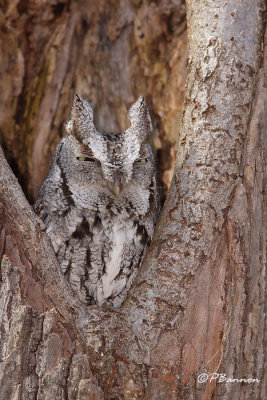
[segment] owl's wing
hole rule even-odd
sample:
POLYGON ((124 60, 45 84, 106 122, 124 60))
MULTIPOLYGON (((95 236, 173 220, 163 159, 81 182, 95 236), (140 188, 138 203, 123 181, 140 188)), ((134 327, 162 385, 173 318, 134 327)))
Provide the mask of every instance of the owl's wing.
POLYGON ((70 209, 71 205, 73 204, 73 200, 71 196, 71 193, 68 188, 65 175, 63 170, 60 165, 59 160, 59 155, 62 146, 62 142, 57 146, 50 170, 47 177, 43 183, 39 191, 38 197, 34 205, 34 209, 36 212, 42 219, 48 227, 51 221, 54 223, 66 215, 70 209))

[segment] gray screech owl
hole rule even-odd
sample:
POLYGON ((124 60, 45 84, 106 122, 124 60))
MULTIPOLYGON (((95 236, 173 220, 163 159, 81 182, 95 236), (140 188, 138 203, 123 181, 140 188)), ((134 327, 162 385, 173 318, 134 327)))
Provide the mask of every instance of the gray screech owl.
POLYGON ((40 188, 39 195, 34 207, 46 225, 55 252, 62 270, 72 289, 84 304, 110 305, 118 308, 123 301, 137 273, 147 247, 153 234, 158 208, 158 200, 153 152, 147 141, 151 125, 149 113, 142 95, 131 108, 128 114, 131 125, 123 134, 104 134, 97 132, 93 122, 93 111, 89 103, 76 94, 70 120, 66 125, 67 135, 57 146, 51 168, 46 179, 40 188))

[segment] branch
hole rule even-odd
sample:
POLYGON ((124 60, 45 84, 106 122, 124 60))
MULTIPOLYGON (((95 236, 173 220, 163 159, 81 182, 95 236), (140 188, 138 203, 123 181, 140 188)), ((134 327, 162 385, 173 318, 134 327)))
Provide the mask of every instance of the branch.
MULTIPOLYGON (((49 239, 46 233, 46 227, 30 206, 17 180, 8 164, 0 146, 0 221, 2 242, 4 237, 12 239, 12 246, 6 246, 6 253, 12 263, 19 268, 19 266, 29 264, 30 269, 33 276, 37 282, 40 280, 45 293, 48 297, 49 301, 63 317, 64 321, 72 325, 78 333, 83 345, 87 342, 94 352, 96 344, 100 341, 105 341, 107 344, 115 338, 111 335, 111 330, 118 330, 117 337, 121 328, 124 332, 128 323, 124 321, 125 314, 122 309, 118 311, 111 309, 107 310, 94 307, 86 307, 78 300, 70 288, 61 271, 49 239), (86 338, 90 332, 91 336, 91 343, 86 338), (24 259, 22 264, 18 262, 18 254, 20 259, 24 259), (13 251, 15 247, 17 251, 13 251)), ((48 304, 46 300, 44 307, 48 304)), ((0 245, 0 250, 4 247, 0 245)))
MULTIPOLYGON (((212 358, 220 346, 221 337, 227 336, 230 324, 224 325, 225 314, 223 304, 227 268, 230 259, 226 226, 228 215, 236 190, 242 183, 243 168, 241 156, 246 138, 256 81, 259 69, 262 20, 260 13, 264 1, 258 1, 256 5, 247 0, 241 3, 234 0, 198 2, 187 0, 189 41, 188 72, 182 127, 179 138, 177 162, 171 188, 150 249, 139 274, 122 308, 118 311, 85 308, 77 301, 64 280, 41 222, 31 209, 1 152, 0 157, 0 199, 6 211, 4 218, 6 229, 12 231, 35 271, 51 301, 67 321, 75 324, 85 341, 95 373, 106 386, 123 371, 136 381, 147 373, 149 383, 146 398, 156 398, 154 393, 163 393, 159 398, 170 399, 179 392, 179 385, 184 388, 195 374, 209 359, 209 365, 216 361, 212 358), (102 352, 109 363, 103 367, 102 352), (149 371, 144 373, 144 365, 149 365, 149 371)), ((120 381, 119 386, 122 391, 124 383, 120 381)))
MULTIPOLYGON (((34 212, 24 195, 19 184, 7 162, 0 146, 0 202, 2 209, 1 224, 6 236, 11 235, 12 239, 16 241, 16 245, 19 250, 21 260, 25 256, 30 265, 31 271, 38 281, 40 280, 45 291, 51 302, 67 322, 71 322, 78 316, 82 317, 85 311, 72 292, 62 274, 48 237, 45 232, 46 228, 42 221, 34 212)), ((14 254, 10 254, 11 262, 15 259, 14 254)))

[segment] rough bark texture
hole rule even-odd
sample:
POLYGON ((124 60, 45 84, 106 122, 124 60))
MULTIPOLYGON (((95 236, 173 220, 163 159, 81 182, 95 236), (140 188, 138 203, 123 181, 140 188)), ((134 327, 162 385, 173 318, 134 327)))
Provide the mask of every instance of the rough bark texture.
POLYGON ((188 35, 188 70, 183 117, 179 138, 177 162, 171 188, 152 244, 141 271, 123 307, 116 311, 82 307, 71 292, 60 272, 42 224, 32 211, 2 155, 0 164, 1 244, 1 340, 0 399, 128 399, 164 400, 179 399, 266 399, 266 326, 263 316, 266 311, 266 243, 267 209, 266 188, 267 72, 266 54, 262 64, 263 27, 262 22, 263 1, 217 1, 207 0, 200 2, 187 0, 188 35), (205 383, 198 382, 199 373, 223 373, 229 378, 257 378, 259 383, 221 383, 210 379, 205 383))
POLYGON ((161 180, 168 186, 173 172, 175 157, 174 144, 177 122, 182 107, 184 86, 186 53, 185 8, 184 1, 161 0, 156 2, 134 0, 106 1, 49 0, 44 2, 40 0, 4 0, 0 15, 1 33, 0 60, 0 89, 2 95, 0 109, 0 126, 3 145, 9 161, 19 177, 24 190, 30 199, 35 198, 40 185, 45 177, 56 145, 64 132, 64 125, 69 116, 74 93, 76 92, 90 100, 95 108, 97 128, 107 131, 124 130, 128 124, 126 113, 130 105, 143 93, 149 103, 154 123, 154 133, 153 144, 158 153, 161 180))

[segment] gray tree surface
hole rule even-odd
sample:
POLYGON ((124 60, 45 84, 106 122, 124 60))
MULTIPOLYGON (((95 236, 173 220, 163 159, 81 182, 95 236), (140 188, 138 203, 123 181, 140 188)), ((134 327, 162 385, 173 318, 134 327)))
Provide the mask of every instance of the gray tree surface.
MULTIPOLYGON (((41 221, 33 212, 1 151, 0 162, 1 284, 0 288, 1 336, 0 399, 91 399, 163 400, 180 399, 266 399, 266 319, 266 229, 267 225, 266 170, 267 141, 266 42, 264 38, 264 1, 201 1, 187 0, 188 60, 184 104, 178 138, 176 165, 171 185, 151 247, 125 303, 118 311, 83 307, 69 289, 60 270, 41 221), (255 382, 219 382, 214 373, 223 374, 228 378, 259 380, 255 382), (199 376, 208 378, 206 382, 199 382, 199 376)), ((148 4, 134 1, 140 9, 148 4)))

